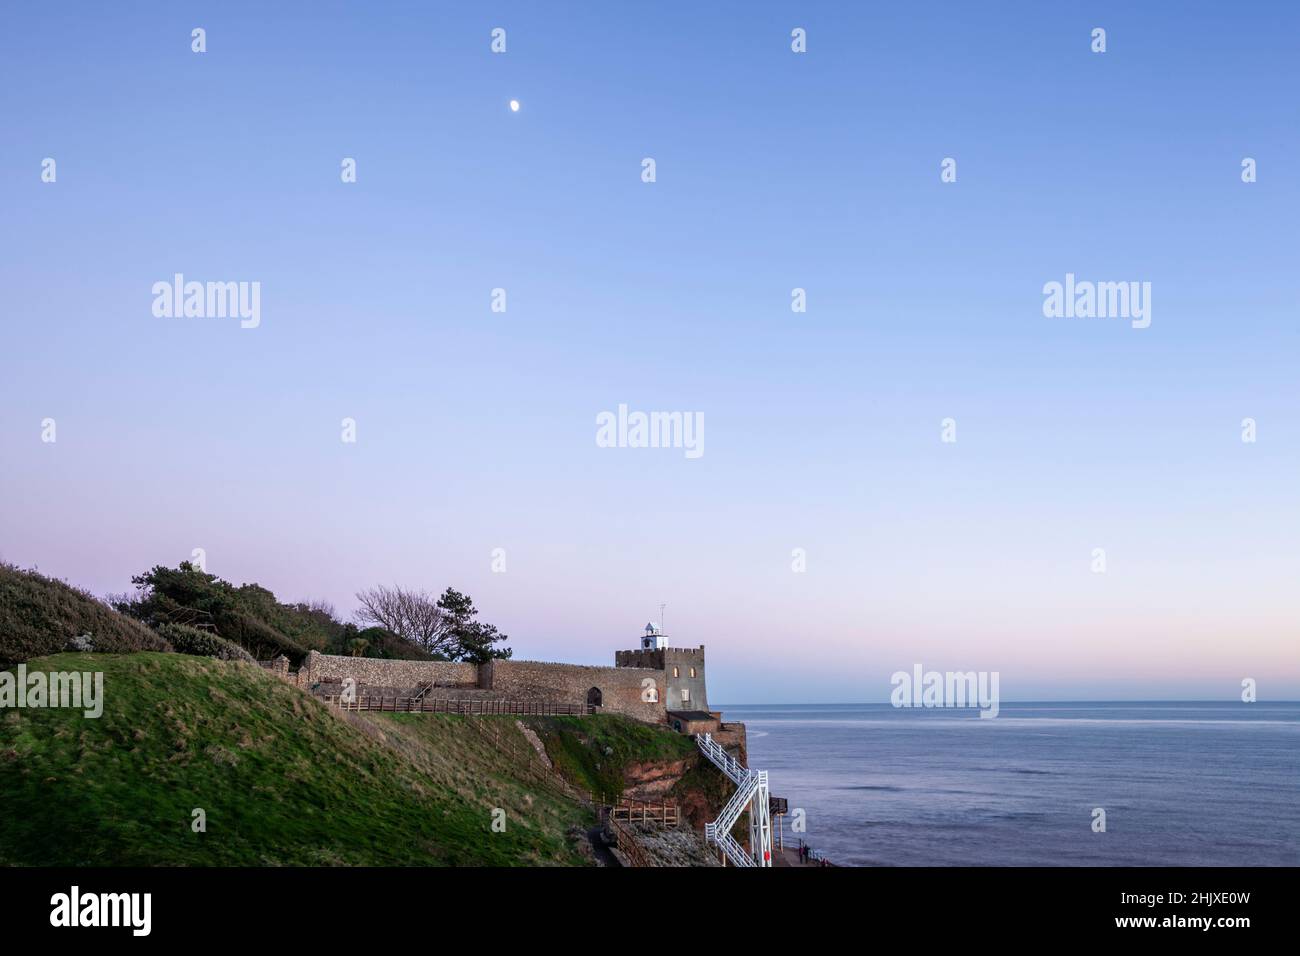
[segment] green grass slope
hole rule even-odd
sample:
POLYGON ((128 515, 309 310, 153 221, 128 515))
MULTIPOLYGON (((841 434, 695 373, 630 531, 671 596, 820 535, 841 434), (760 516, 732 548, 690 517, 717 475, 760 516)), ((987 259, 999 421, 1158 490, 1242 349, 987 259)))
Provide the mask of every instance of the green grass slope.
POLYGON ((579 804, 513 773, 509 755, 462 721, 492 720, 502 735, 520 735, 511 718, 471 718, 446 715, 344 715, 246 663, 170 654, 144 653, 127 655, 63 654, 28 662, 28 670, 103 671, 105 711, 98 720, 68 709, 0 710, 0 865, 564 865, 584 862, 569 831, 590 822, 579 804), (192 810, 206 811, 206 833, 192 832, 192 810), (492 832, 493 808, 505 809, 506 832, 492 832))
POLYGON ((601 799, 615 801, 623 794, 626 770, 630 764, 680 760, 695 754, 697 749, 693 739, 667 729, 654 727, 618 715, 601 715, 597 717, 529 717, 524 719, 539 735, 556 770, 581 791, 595 793, 601 799))

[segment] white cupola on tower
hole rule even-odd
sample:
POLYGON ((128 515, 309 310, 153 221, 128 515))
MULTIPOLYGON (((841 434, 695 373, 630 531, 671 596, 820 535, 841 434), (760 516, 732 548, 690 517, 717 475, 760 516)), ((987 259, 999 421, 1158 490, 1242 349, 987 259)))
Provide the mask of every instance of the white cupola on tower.
POLYGON ((642 649, 663 649, 667 647, 667 639, 658 626, 652 623, 646 623, 641 645, 642 649))

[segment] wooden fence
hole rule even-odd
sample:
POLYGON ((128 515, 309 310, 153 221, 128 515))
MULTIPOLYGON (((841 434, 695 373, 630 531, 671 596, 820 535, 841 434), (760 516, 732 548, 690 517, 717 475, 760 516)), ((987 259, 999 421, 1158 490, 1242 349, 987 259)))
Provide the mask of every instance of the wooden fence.
POLYGON ((677 827, 680 823, 680 811, 676 804, 660 803, 652 803, 643 801, 629 800, 610 806, 602 806, 601 810, 604 820, 631 823, 647 823, 667 827, 677 827))
POLYGON ((645 852, 633 834, 621 823, 611 818, 607 823, 616 837, 616 845, 633 867, 648 867, 653 866, 645 852))
POLYGON ((442 713, 469 715, 527 715, 550 716, 581 716, 594 714, 595 708, 582 704, 514 701, 490 699, 465 699, 453 700, 406 697, 358 696, 349 702, 341 702, 339 695, 324 695, 322 699, 328 705, 352 711, 409 712, 442 713))

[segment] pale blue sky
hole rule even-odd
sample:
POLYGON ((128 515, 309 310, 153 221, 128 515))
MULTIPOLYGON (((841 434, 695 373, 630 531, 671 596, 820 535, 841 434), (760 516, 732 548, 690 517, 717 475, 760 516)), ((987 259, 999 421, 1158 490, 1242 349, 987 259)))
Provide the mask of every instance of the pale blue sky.
POLYGON ((102 592, 125 589, 132 573, 207 549, 210 570, 237 582, 255 579, 286 599, 326 598, 350 612, 355 589, 382 582, 467 590, 525 658, 608 663, 664 601, 673 643, 708 646, 711 701, 887 700, 891 672, 911 668, 999 670, 1005 698, 1229 697, 1250 676, 1266 697, 1300 697, 1297 611, 1297 178, 1300 12, 1293 3, 750 4, 224 4, 30 5, 0 13, 0 263, 5 345, 0 362, 0 556, 102 592), (1041 287, 1070 271, 1084 279, 1152 282, 1152 324, 1043 318, 1041 287), (152 317, 150 286, 181 271, 190 279, 261 281, 262 324, 152 317), (595 415, 625 402, 634 409, 702 411, 706 454, 595 447, 595 415), (508 30, 508 54, 489 53, 490 29, 508 30), (790 53, 789 31, 807 28, 809 53, 790 53), (508 289, 508 313, 489 312, 491 288, 508 289), (358 183, 340 183, 341 158, 357 158, 358 183), (939 443, 942 418, 958 420, 958 443, 939 443), (339 442, 341 418, 357 419, 358 443, 339 442), (1107 549, 1107 575, 1089 572, 1092 548, 1107 549), (190 52, 192 27, 207 28, 208 53, 190 52), (794 286, 808 289, 808 313, 789 311, 794 286), (1107 53, 1089 52, 1094 26, 1108 29, 1107 53), (939 162, 955 157, 959 181, 941 184, 939 162), (1239 441, 1246 416, 1260 422, 1256 445, 1239 441), (1244 156, 1258 160, 1259 182, 1240 182, 1244 156), (58 443, 40 443, 43 418, 57 420, 58 443), (39 181, 45 156, 58 160, 58 182, 39 181), (658 182, 640 182, 644 156, 657 159, 658 182), (790 572, 794 547, 807 550, 807 573, 790 572), (490 572, 495 547, 506 548, 507 574, 490 572))

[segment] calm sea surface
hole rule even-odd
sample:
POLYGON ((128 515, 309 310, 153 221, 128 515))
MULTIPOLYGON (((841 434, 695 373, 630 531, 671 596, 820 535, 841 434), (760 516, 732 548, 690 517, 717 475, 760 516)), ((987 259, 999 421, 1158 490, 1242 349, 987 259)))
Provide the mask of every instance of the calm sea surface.
POLYGON ((726 718, 747 724, 750 767, 769 770, 772 793, 807 811, 806 841, 836 863, 855 865, 1300 865, 1300 703, 1150 703, 1004 703, 996 719, 980 719, 974 710, 896 709, 889 705, 732 706, 723 708, 726 718), (1106 811, 1106 833, 1092 833, 1093 808, 1106 811))

